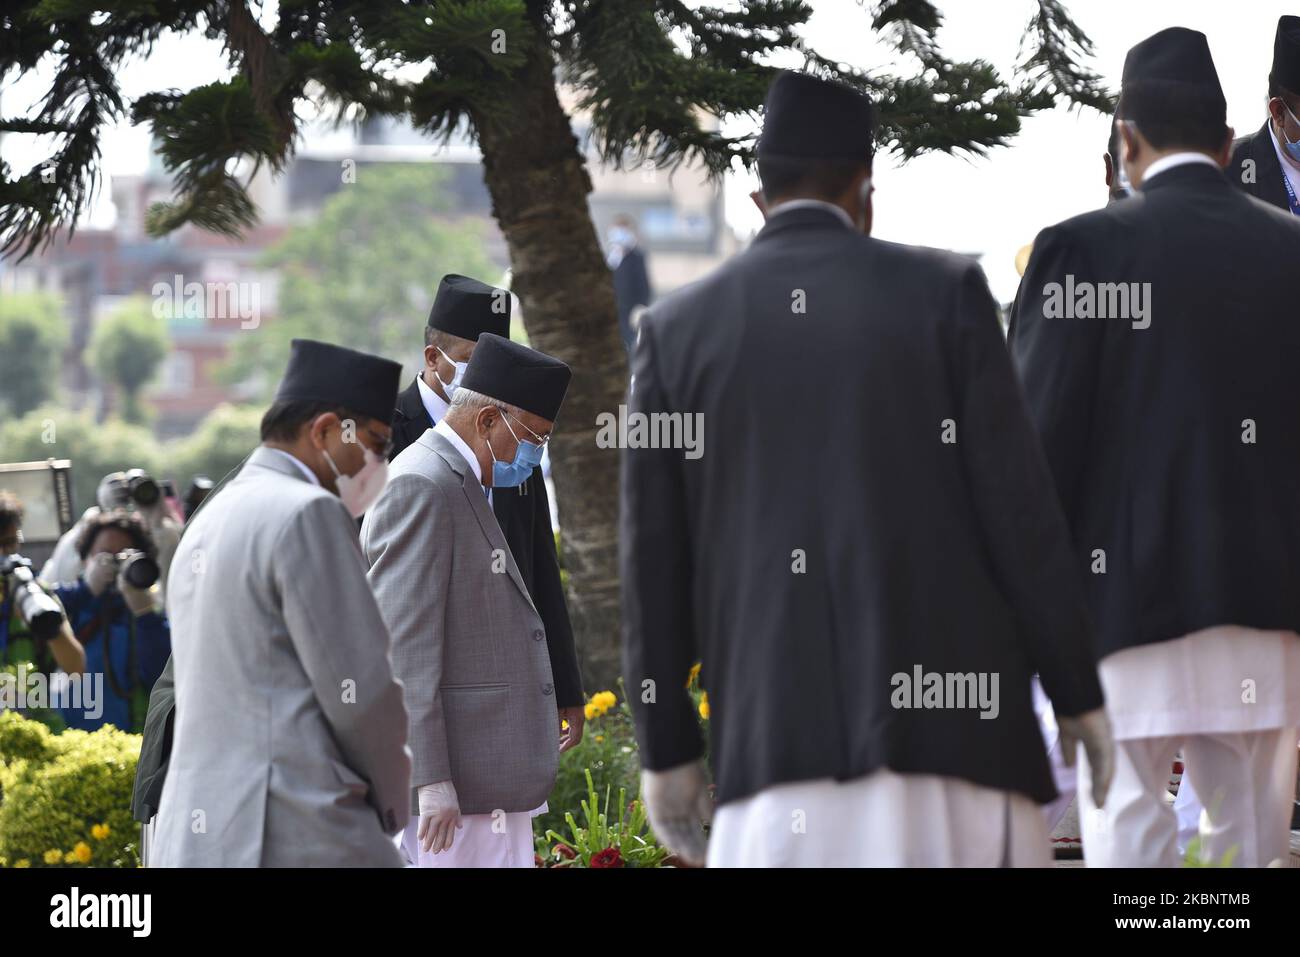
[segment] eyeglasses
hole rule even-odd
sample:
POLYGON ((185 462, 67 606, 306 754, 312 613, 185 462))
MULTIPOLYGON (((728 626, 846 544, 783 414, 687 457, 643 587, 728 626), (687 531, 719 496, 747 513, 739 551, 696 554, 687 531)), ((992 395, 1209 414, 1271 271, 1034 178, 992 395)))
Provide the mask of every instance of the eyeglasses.
POLYGON ((380 447, 379 451, 372 449, 381 458, 388 458, 394 447, 394 439, 391 432, 387 438, 377 432, 372 428, 367 426, 365 430, 380 447))
POLYGON ((541 447, 545 447, 549 442, 551 436, 549 433, 544 437, 540 435, 530 428, 514 415, 507 411, 503 410, 507 416, 516 422, 536 440, 535 444, 541 447))

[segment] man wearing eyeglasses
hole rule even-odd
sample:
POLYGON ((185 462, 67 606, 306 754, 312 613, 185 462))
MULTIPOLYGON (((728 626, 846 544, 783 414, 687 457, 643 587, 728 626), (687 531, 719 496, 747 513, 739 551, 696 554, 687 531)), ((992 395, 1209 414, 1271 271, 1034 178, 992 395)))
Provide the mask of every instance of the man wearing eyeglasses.
POLYGON ((391 636, 394 671, 401 682, 410 719, 409 741, 413 757, 411 816, 401 844, 410 864, 423 867, 533 867, 531 818, 542 811, 555 779, 559 751, 567 742, 547 645, 550 637, 493 513, 492 498, 512 491, 533 475, 568 386, 571 372, 564 363, 498 336, 482 334, 445 417, 393 460, 389 487, 366 516, 360 536, 372 586, 391 636))
POLYGON ((1282 16, 1278 22, 1275 38, 1273 63, 1268 82, 1268 119, 1257 133, 1234 142, 1231 161, 1225 170, 1229 180, 1248 193, 1285 211, 1300 215, 1300 16, 1282 16))
POLYGON ((175 725, 149 856, 149 866, 402 866, 391 837, 404 825, 410 775, 406 712, 389 656, 390 638, 365 576, 354 522, 385 488, 390 424, 401 370, 396 362, 321 342, 294 340, 287 370, 261 426, 262 442, 228 483, 187 524, 168 579, 175 693, 175 717, 155 719, 154 727, 175 725))

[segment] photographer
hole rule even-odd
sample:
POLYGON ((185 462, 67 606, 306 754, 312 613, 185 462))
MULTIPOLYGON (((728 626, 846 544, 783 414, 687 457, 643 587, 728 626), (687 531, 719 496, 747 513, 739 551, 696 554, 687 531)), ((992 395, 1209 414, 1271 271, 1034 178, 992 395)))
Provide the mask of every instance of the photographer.
POLYGON ((0 569, 12 566, 14 570, 0 575, 0 666, 30 662, 38 669, 48 674, 59 668, 68 673, 79 673, 85 670, 86 658, 84 650, 73 634, 66 619, 61 622, 57 631, 47 639, 33 634, 30 625, 24 619, 20 590, 30 587, 18 567, 27 567, 14 562, 9 556, 18 556, 23 540, 21 525, 24 513, 22 503, 11 493, 0 489, 0 569))
POLYGON ((62 536, 42 570, 40 578, 50 582, 70 582, 80 573, 82 560, 78 553, 78 545, 88 522, 101 513, 122 510, 139 514, 157 550, 155 557, 161 569, 158 591, 159 604, 165 605, 165 581, 180 535, 180 523, 169 514, 160 484, 141 468, 110 473, 102 478, 96 492, 97 505, 88 508, 77 523, 62 536))
POLYGON ((157 549, 141 516, 121 509, 101 512, 83 521, 84 527, 76 549, 83 563, 83 572, 75 583, 61 584, 56 589, 76 636, 86 648, 87 671, 104 675, 104 705, 97 719, 75 709, 63 709, 63 716, 69 727, 91 730, 108 723, 127 731, 141 730, 150 691, 170 653, 169 623, 158 606, 155 586, 158 580, 157 549))

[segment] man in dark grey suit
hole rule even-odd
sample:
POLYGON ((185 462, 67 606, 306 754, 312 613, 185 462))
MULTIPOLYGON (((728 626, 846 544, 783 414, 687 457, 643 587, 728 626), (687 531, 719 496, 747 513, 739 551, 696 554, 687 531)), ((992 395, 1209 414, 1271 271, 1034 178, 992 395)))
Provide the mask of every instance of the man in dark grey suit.
POLYGON ((1029 678, 1038 671, 1067 738, 1082 742, 1102 767, 1110 748, 1082 588, 1046 462, 1025 412, 984 276, 973 261, 951 254, 870 239, 871 104, 854 90, 789 72, 778 77, 768 96, 758 157, 768 221, 750 248, 701 281, 653 305, 642 322, 629 415, 671 425, 672 416, 699 416, 708 429, 702 455, 627 441, 622 502, 625 674, 644 766, 643 792, 656 834, 690 861, 706 856, 700 820, 709 813, 697 720, 683 685, 696 660, 709 696, 712 762, 719 805, 707 852, 711 865, 949 865, 1044 864, 1051 856, 1038 804, 1056 796, 1032 706, 1029 678))

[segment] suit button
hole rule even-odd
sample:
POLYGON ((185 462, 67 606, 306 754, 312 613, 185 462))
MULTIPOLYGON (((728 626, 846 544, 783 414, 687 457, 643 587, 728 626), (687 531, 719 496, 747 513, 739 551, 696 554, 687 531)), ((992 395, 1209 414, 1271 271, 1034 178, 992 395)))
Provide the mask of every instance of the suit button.
POLYGON ((544 632, 540 629, 536 629, 532 634, 533 640, 541 640, 544 636, 544 632))
POLYGON ((542 686, 542 690, 543 694, 548 696, 553 693, 553 688, 552 684, 548 683, 542 686))

